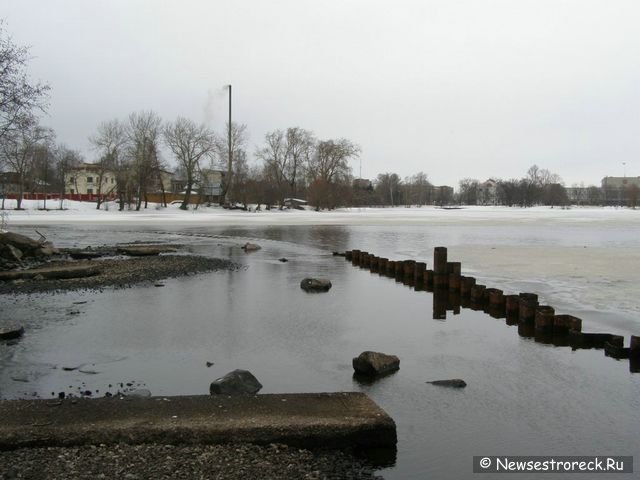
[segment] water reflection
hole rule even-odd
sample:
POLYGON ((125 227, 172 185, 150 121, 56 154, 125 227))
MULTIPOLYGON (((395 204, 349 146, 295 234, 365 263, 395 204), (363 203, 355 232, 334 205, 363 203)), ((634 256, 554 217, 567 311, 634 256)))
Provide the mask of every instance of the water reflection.
MULTIPOLYGON (((27 332, 17 345, 0 345, 0 396, 21 399, 33 393, 45 396, 71 386, 103 391, 111 383, 135 380, 145 383, 154 395, 205 394, 211 381, 236 368, 250 369, 265 386, 264 393, 289 392, 364 391, 393 417, 398 427, 398 450, 382 463, 388 469, 380 473, 387 479, 424 478, 468 478, 472 456, 490 451, 503 455, 532 453, 578 455, 590 452, 638 454, 637 433, 640 426, 640 376, 629 375, 626 361, 602 360, 602 350, 582 348, 598 339, 577 335, 566 348, 549 348, 558 340, 536 332, 535 319, 521 323, 505 305, 505 323, 518 327, 510 328, 483 313, 500 315, 486 303, 472 302, 470 288, 460 277, 460 292, 433 292, 434 273, 425 269, 422 282, 404 274, 404 264, 391 259, 424 258, 436 238, 451 234, 449 230, 372 227, 283 227, 267 226, 225 228, 199 225, 148 229, 79 227, 79 231, 54 229, 70 243, 94 244, 140 238, 182 243, 197 254, 228 257, 244 266, 238 272, 222 272, 167 280, 163 289, 144 286, 128 290, 43 296, 26 301, 0 297, 0 309, 23 321, 27 332), (354 380, 351 359, 366 349, 397 354, 401 359, 401 370, 374 383, 354 380), (355 267, 331 252, 346 250, 351 244, 383 253, 373 270, 355 267), (306 276, 329 276, 334 286, 328 294, 306 295, 298 285, 306 276), (469 384, 463 391, 429 388, 424 382, 440 378, 462 378, 469 384), (94 363, 92 375, 60 368, 94 363), (239 248, 247 240, 262 245, 262 250, 248 254, 239 248), (29 383, 11 380, 24 374, 29 383), (443 321, 431 321, 435 311, 443 321), (79 300, 88 300, 83 306, 72 305, 79 300), (81 313, 69 316, 71 306, 81 313)), ((638 360, 629 360, 629 370, 638 371, 638 360)))

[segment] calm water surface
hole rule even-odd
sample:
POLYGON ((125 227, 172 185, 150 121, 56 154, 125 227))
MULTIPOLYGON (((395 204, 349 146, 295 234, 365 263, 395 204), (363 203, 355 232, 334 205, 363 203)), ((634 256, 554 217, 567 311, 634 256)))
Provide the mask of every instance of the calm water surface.
MULTIPOLYGON (((236 368, 250 369, 265 386, 261 393, 345 391, 365 391, 396 420, 399 438, 397 458, 380 473, 390 479, 425 478, 471 478, 472 455, 631 455, 640 460, 640 375, 629 372, 629 362, 606 358, 601 350, 578 350, 544 345, 518 335, 517 329, 480 312, 463 309, 457 316, 449 312, 445 321, 433 319, 433 294, 416 291, 392 280, 354 267, 342 258, 332 256, 331 251, 358 248, 393 258, 431 259, 434 245, 460 246, 472 241, 477 245, 533 245, 548 242, 580 244, 589 238, 589 246, 600 247, 613 243, 634 248, 638 238, 621 231, 619 236, 550 231, 502 230, 489 233, 482 229, 455 227, 436 233, 423 226, 401 227, 336 226, 177 227, 156 228, 55 226, 38 228, 59 246, 99 244, 138 240, 181 243, 197 254, 231 258, 242 266, 238 271, 213 273, 166 280, 162 289, 149 285, 133 289, 87 293, 79 292, 18 298, 0 297, 1 318, 18 319, 28 332, 19 342, 0 345, 0 394, 1 398, 50 397, 52 393, 91 390, 97 395, 118 390, 120 382, 143 386, 156 395, 207 394, 210 381, 236 368), (351 358, 367 349, 396 354, 401 358, 401 371, 368 386, 352 378, 351 358), (305 294, 298 285, 305 276, 329 277, 334 287, 326 294, 305 294), (469 387, 458 391, 430 386, 426 381, 447 378, 465 378, 469 387), (262 250, 246 255, 239 247, 248 240, 262 244, 262 250)), ((625 477, 597 475, 599 479, 625 477)), ((503 279, 506 285, 520 279, 503 279)), ((634 323, 623 324, 633 331, 634 323)))

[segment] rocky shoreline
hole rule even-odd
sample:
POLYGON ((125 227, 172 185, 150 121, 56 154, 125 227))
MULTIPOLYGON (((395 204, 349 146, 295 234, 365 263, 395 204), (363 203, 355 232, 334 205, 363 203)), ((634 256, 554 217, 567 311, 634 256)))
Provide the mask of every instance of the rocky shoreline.
POLYGON ((180 253, 180 245, 121 245, 79 249, 58 249, 47 243, 42 243, 20 235, 4 232, 0 236, 0 294, 24 294, 87 289, 98 290, 108 287, 125 288, 142 283, 152 283, 167 278, 221 270, 235 270, 239 266, 228 260, 180 253))
POLYGON ((109 258, 94 260, 76 260, 49 262, 60 269, 70 266, 77 266, 90 265, 97 266, 99 270, 97 274, 85 277, 52 279, 35 277, 31 279, 21 279, 0 282, 0 294, 23 294, 88 289, 100 290, 106 287, 125 288, 141 283, 151 283, 168 278, 221 270, 234 270, 238 268, 236 264, 228 260, 191 255, 162 254, 164 255, 127 258, 109 258))
POLYGON ((339 451, 310 451, 278 444, 262 446, 250 444, 198 445, 183 445, 179 446, 154 444, 134 445, 119 444, 115 445, 93 445, 63 448, 57 447, 25 449, 0 452, 0 480, 19 479, 49 479, 53 480, 121 478, 125 480, 160 479, 271 479, 275 480, 312 479, 336 479, 369 480, 382 478, 374 474, 372 469, 350 454, 339 451))

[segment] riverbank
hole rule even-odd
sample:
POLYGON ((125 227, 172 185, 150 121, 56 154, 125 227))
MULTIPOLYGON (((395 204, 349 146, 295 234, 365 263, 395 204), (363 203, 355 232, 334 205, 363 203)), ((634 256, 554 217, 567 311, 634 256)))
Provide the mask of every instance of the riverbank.
MULTIPOLYGON (((25 294, 77 290, 101 290, 108 287, 117 288, 125 288, 142 283, 151 283, 168 278, 222 270, 233 270, 238 267, 233 262, 223 259, 191 255, 166 255, 141 257, 92 260, 66 261, 50 262, 46 268, 54 268, 62 272, 65 268, 94 267, 98 270, 95 275, 75 278, 65 278, 49 279, 37 274, 34 278, 5 281, 0 281, 0 294, 25 294)), ((160 287, 165 286, 161 283, 156 283, 160 287)))
POLYGON ((214 395, 138 398, 129 397, 94 399, 0 401, 0 416, 5 419, 0 428, 0 478, 248 478, 345 478, 362 479, 373 478, 371 469, 347 452, 359 448, 385 448, 394 454, 396 441, 396 423, 363 393, 325 393, 321 394, 277 394, 237 396, 214 395))

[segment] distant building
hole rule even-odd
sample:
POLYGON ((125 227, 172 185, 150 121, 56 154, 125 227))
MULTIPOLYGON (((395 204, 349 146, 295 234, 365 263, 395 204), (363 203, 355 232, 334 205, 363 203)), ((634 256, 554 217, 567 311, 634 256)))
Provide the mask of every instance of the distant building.
POLYGON ((220 201, 220 197, 222 194, 225 172, 220 170, 208 169, 202 169, 201 174, 196 191, 200 191, 203 197, 207 199, 210 202, 216 202, 220 201))
POLYGON ((479 184, 477 190, 477 205, 496 205, 498 202, 498 197, 497 192, 498 182, 491 178, 484 182, 479 184))
POLYGON ((454 190, 453 187, 447 186, 431 186, 431 201, 433 204, 440 205, 450 204, 452 202, 454 190))
POLYGON ((84 163, 79 166, 71 169, 65 175, 64 181, 65 183, 65 194, 96 195, 100 192, 103 195, 113 194, 116 190, 116 177, 114 172, 107 170, 102 173, 102 185, 100 189, 100 174, 102 167, 97 164, 84 163))
POLYGON ((625 205, 629 202, 630 196, 635 194, 637 197, 637 190, 640 189, 640 177, 603 177, 601 185, 602 185, 603 205, 625 205))
POLYGON ((590 187, 565 187, 568 202, 572 205, 584 205, 589 204, 592 200, 589 190, 590 187))
POLYGON ((304 209, 304 205, 305 206, 309 205, 307 201, 303 199, 291 198, 285 198, 283 203, 285 207, 297 209, 304 209))

